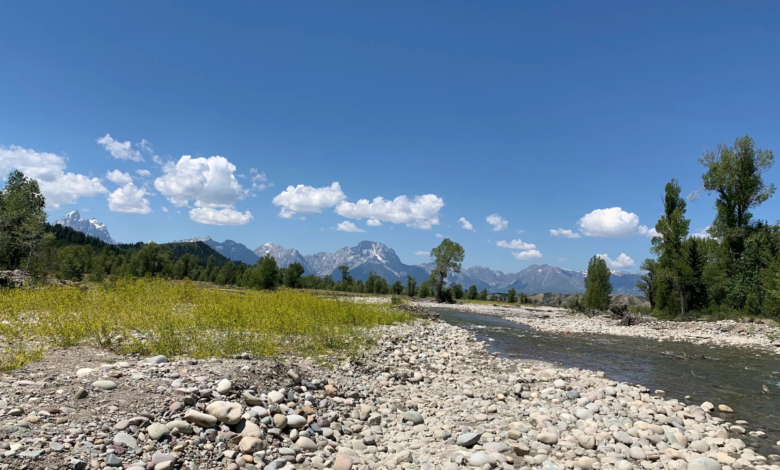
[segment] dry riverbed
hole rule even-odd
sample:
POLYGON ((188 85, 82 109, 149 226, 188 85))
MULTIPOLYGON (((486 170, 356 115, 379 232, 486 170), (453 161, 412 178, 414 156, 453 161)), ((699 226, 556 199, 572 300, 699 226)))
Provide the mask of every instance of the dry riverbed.
POLYGON ((309 359, 281 358, 277 361, 247 356, 204 361, 127 357, 81 347, 53 351, 43 360, 1 377, 0 388, 0 469, 44 468, 225 469, 333 468, 337 470, 364 469, 424 469, 429 470, 537 468, 719 470, 741 469, 780 470, 775 457, 753 453, 733 432, 740 414, 718 411, 718 404, 683 403, 650 393, 646 388, 613 382, 601 372, 556 368, 539 362, 512 361, 488 354, 484 345, 466 330, 440 322, 419 320, 414 323, 379 328, 376 347, 352 361, 326 366, 309 359))
POLYGON ((620 326, 618 321, 605 316, 589 317, 583 314, 572 313, 569 309, 554 307, 534 307, 464 303, 454 304, 439 304, 428 301, 419 301, 412 304, 421 307, 441 309, 453 309, 466 312, 485 315, 495 315, 543 331, 555 333, 577 333, 600 334, 639 337, 666 341, 687 342, 717 346, 729 346, 754 348, 780 355, 780 329, 773 321, 746 323, 729 320, 711 322, 703 321, 668 321, 652 320, 630 327, 620 326))

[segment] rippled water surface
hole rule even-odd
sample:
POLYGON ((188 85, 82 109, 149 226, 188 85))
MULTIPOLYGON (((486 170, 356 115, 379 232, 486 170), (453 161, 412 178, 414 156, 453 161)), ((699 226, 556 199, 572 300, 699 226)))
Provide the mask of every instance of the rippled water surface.
POLYGON ((780 361, 776 356, 743 349, 699 345, 606 335, 545 333, 501 318, 442 309, 438 311, 444 321, 473 331, 480 340, 494 339, 487 343, 491 352, 500 352, 504 357, 552 362, 562 366, 602 371, 614 380, 644 385, 652 390, 660 389, 666 391, 668 397, 695 404, 710 401, 715 405, 726 404, 734 409, 734 414, 719 416, 730 421, 748 420, 747 431, 760 430, 766 432, 769 437, 762 439, 740 436, 764 454, 780 454, 780 446, 775 445, 780 438, 780 361), (770 395, 762 394, 762 384, 770 389, 770 395))

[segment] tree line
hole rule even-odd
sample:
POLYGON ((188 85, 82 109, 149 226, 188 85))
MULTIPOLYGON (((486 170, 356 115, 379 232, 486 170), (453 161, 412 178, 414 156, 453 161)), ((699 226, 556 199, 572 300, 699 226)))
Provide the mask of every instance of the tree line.
POLYGON ((662 201, 663 212, 655 227, 657 235, 652 238, 652 253, 657 257, 647 259, 641 264, 642 275, 637 287, 642 290, 657 315, 665 317, 695 317, 705 315, 724 316, 734 314, 780 316, 780 231, 777 224, 755 219, 752 211, 773 196, 776 187, 764 180, 764 175, 774 164, 773 151, 757 149, 751 136, 737 138, 733 146, 719 145, 716 150, 705 153, 699 160, 703 168, 701 189, 683 199, 679 182, 675 178, 666 184, 662 201), (690 234, 690 221, 686 216, 688 202, 695 202, 700 191, 716 195, 714 218, 704 237, 690 234))
MULTIPOLYGON (((34 278, 53 276, 63 280, 99 282, 127 277, 158 277, 180 280, 184 279, 258 289, 273 289, 280 287, 326 290, 357 293, 402 295, 427 298, 432 297, 443 303, 462 299, 489 300, 488 289, 478 290, 475 284, 464 290, 463 285, 446 283, 448 273, 459 271, 466 252, 458 243, 445 239, 431 251, 434 267, 428 279, 420 283, 408 274, 406 282, 396 281, 391 284, 384 278, 371 271, 365 281, 353 278, 347 266, 339 266, 336 275, 319 276, 312 274, 305 276, 305 268, 298 262, 285 267, 280 267, 271 255, 261 257, 253 266, 227 259, 202 242, 188 243, 165 243, 108 244, 99 239, 59 224, 51 225, 46 222, 45 201, 36 180, 25 177, 20 171, 10 173, 6 186, 0 193, 0 269, 22 269, 32 274, 34 278)), ((505 298, 508 303, 528 303, 528 296, 511 288, 505 298)), ((490 300, 501 301, 494 293, 490 300)))

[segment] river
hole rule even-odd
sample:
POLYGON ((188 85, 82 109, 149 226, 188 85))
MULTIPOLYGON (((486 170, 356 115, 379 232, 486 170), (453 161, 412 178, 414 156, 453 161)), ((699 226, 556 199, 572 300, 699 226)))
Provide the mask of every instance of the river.
POLYGON ((735 411, 731 415, 718 414, 731 422, 744 419, 747 431, 764 431, 767 435, 766 439, 747 435, 737 436, 763 454, 780 454, 780 418, 780 360, 771 354, 758 354, 753 350, 669 342, 621 336, 547 333, 498 317, 440 309, 433 309, 445 322, 474 331, 479 340, 485 341, 490 351, 512 359, 538 360, 553 363, 568 368, 579 368, 605 372, 609 378, 618 381, 644 385, 651 390, 664 390, 668 398, 676 398, 685 403, 700 404, 707 400, 715 405, 726 404, 735 411), (766 386, 771 394, 762 394, 762 386, 766 386))

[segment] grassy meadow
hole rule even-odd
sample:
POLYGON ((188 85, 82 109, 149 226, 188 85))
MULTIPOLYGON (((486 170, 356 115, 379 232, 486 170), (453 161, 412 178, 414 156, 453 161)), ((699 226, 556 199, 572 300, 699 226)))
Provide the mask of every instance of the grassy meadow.
POLYGON ((316 296, 309 293, 290 290, 262 291, 206 288, 187 281, 179 282, 151 279, 128 279, 94 286, 53 286, 8 290, 0 292, 0 369, 10 370, 41 357, 47 348, 88 344, 121 352, 148 355, 184 356, 196 358, 224 357, 244 352, 267 356, 289 353, 305 356, 354 353, 370 339, 366 329, 375 326, 409 320, 409 315, 370 304, 316 296))

